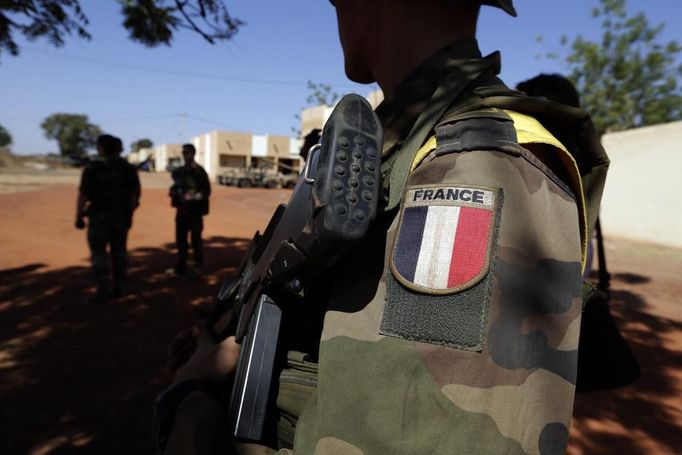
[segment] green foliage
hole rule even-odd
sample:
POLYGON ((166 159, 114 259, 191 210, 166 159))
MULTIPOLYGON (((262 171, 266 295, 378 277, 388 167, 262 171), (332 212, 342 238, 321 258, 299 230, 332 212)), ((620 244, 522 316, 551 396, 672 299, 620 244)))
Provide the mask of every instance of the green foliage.
POLYGON ((19 33, 29 40, 45 37, 51 44, 57 47, 64 45, 64 36, 75 33, 86 40, 92 38, 85 28, 89 21, 81 10, 78 0, 2 0, 0 4, 0 52, 7 51, 14 55, 18 55, 20 49, 13 37, 14 33, 19 33))
MULTIPOLYGON (((212 44, 218 41, 231 39, 245 22, 231 16, 221 0, 117 0, 121 5, 121 11, 124 17, 123 25, 128 30, 130 39, 151 47, 162 44, 169 45, 175 33, 180 29, 188 29, 197 33, 212 44)), ((40 38, 45 38, 56 47, 62 46, 67 35, 75 34, 84 39, 90 39, 91 35, 87 32, 88 19, 80 6, 80 0, 0 0, 0 55, 3 51, 15 55, 19 55, 19 47, 14 37, 19 33, 31 41, 40 38)))
POLYGON ((627 14, 625 0, 600 0, 600 6, 592 10, 592 17, 601 20, 603 33, 600 41, 590 41, 579 35, 570 41, 565 36, 560 43, 569 49, 566 59, 570 72, 569 77, 575 84, 581 96, 583 108, 591 114, 598 132, 603 133, 682 119, 682 90, 678 81, 682 75, 682 66, 678 63, 682 47, 675 41, 661 43, 659 38, 665 24, 651 26, 643 12, 632 16, 627 14))
POLYGON ((122 7, 122 12, 125 18, 123 25, 128 30, 130 39, 140 42, 151 47, 161 44, 170 45, 174 32, 180 29, 188 29, 197 33, 212 45, 217 41, 232 39, 244 22, 237 18, 232 17, 221 0, 118 0, 122 7))
POLYGON ((339 94, 332 91, 332 86, 321 83, 318 83, 308 80, 307 85, 309 92, 306 102, 313 105, 321 105, 332 106, 339 98, 339 94))
MULTIPOLYGON (((332 86, 322 83, 318 83, 308 80, 307 83, 307 88, 309 93, 306 99, 306 104, 314 106, 324 105, 327 106, 332 106, 339 99, 340 95, 332 90, 332 86)), ((291 127, 292 133, 298 138, 301 134, 301 130, 297 127, 291 127)), ((294 115, 294 117, 299 125, 301 121, 300 112, 294 115)))
POLYGON ((7 129, 3 126, 0 123, 0 147, 4 147, 8 146, 12 144, 12 139, 11 135, 7 129))
POLYGON ((97 138, 102 132, 98 126, 90 123, 86 115, 61 113, 57 113, 49 116, 42 122, 41 126, 47 139, 56 140, 59 146, 61 155, 76 158, 82 157, 87 154, 87 150, 95 146, 97 138))
POLYGON ((144 139, 139 139, 131 143, 131 152, 133 153, 137 153, 140 149, 147 148, 151 148, 153 145, 153 141, 147 138, 142 138, 144 139))

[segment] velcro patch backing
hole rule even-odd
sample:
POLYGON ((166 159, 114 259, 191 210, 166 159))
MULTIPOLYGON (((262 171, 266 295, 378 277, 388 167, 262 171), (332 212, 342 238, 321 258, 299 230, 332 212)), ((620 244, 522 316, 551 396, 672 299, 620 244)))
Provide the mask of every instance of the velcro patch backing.
POLYGON ((499 227, 502 192, 498 189, 469 187, 453 185, 408 187, 391 258, 391 272, 386 275, 387 287, 386 303, 380 332, 385 335, 476 351, 482 350, 491 290, 492 273, 488 273, 492 266, 497 231, 499 227))

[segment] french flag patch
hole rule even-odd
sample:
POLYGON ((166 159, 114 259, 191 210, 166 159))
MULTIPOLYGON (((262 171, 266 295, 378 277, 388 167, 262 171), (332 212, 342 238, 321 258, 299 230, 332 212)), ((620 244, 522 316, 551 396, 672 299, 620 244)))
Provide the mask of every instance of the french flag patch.
POLYGON ((408 188, 391 257, 391 269, 397 280, 407 287, 422 293, 435 294, 447 294, 461 291, 478 283, 488 273, 496 220, 498 200, 497 189, 442 186, 421 186, 408 188))

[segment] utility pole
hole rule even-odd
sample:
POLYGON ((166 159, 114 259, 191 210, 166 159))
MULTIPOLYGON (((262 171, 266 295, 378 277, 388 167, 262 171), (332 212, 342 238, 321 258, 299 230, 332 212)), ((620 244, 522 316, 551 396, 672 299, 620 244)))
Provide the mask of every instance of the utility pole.
POLYGON ((178 114, 180 118, 179 139, 179 143, 182 144, 186 142, 185 139, 185 127, 187 114, 185 113, 181 113, 179 114, 178 114))

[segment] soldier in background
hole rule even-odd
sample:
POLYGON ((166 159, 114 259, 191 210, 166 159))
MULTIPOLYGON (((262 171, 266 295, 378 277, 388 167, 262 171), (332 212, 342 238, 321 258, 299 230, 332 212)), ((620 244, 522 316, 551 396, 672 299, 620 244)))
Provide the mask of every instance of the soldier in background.
POLYGON ((315 128, 310 131, 303 139, 303 144, 299 151, 299 155, 304 159, 302 160, 307 161, 309 152, 312 147, 320 142, 321 136, 321 129, 315 128))
MULTIPOLYGON (((581 392, 622 387, 635 381, 640 377, 641 371, 638 360, 622 335, 610 311, 610 275, 607 270, 606 259, 599 220, 595 232, 598 256, 598 282, 595 290, 585 302, 580 329, 580 338, 576 390, 581 392)), ((538 97, 557 102, 576 108, 580 108, 580 97, 573 83, 561 74, 541 74, 517 85, 517 89, 530 96, 538 97)), ((586 263, 583 273, 582 281, 589 281, 593 260, 594 242, 589 241, 586 263)))
POLYGON ((195 267, 191 270, 195 274, 200 274, 203 266, 204 258, 202 235, 203 225, 203 217, 209 213, 209 199, 211 188, 208 177, 204 169, 194 161, 196 150, 192 144, 183 144, 182 149, 184 165, 172 172, 174 183, 170 189, 169 194, 172 206, 176 208, 176 244, 178 252, 177 262, 174 272, 178 275, 184 275, 187 271, 187 260, 189 247, 188 240, 188 234, 190 235, 195 267))
POLYGON ((565 77, 559 74, 541 74, 530 79, 520 82, 516 88, 529 96, 543 98, 570 106, 580 108, 580 97, 573 83, 565 77))
MULTIPOLYGON (((331 271, 330 300, 319 303, 326 309, 320 341, 300 362, 309 372, 317 362, 316 390, 307 396, 280 380, 278 402, 282 412, 278 432, 280 454, 509 454, 562 454, 566 450, 574 396, 582 297, 581 276, 587 242, 596 218, 608 161, 587 115, 579 110, 530 98, 508 88, 497 77, 501 63, 498 53, 482 56, 475 38, 480 5, 494 5, 515 16, 512 0, 335 0, 347 77, 358 83, 378 82, 386 98, 376 110, 384 131, 382 176, 385 200, 371 233, 331 271)), ((199 337, 195 353, 176 373, 173 386, 161 396, 157 408, 171 424, 159 427, 159 434, 170 430, 166 453, 222 453, 212 444, 225 441, 228 426, 219 390, 226 375, 233 369, 239 350, 232 337, 216 345, 207 335, 199 337)), ((176 358, 187 352, 189 342, 174 345, 176 358)))
POLYGON ((119 155, 123 151, 122 142, 119 138, 106 134, 98 137, 97 142, 98 156, 85 167, 82 174, 77 206, 75 227, 83 230, 86 226, 84 219, 89 218, 87 235, 96 287, 96 292, 92 300, 99 301, 112 297, 117 298, 124 295, 128 260, 126 248, 128 231, 132 224, 133 211, 139 206, 140 190, 139 178, 136 169, 119 155), (113 286, 109 288, 109 258, 106 253, 108 245, 111 263, 113 286))

